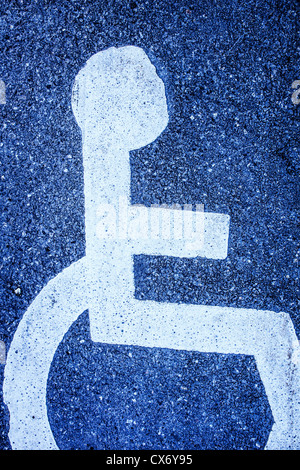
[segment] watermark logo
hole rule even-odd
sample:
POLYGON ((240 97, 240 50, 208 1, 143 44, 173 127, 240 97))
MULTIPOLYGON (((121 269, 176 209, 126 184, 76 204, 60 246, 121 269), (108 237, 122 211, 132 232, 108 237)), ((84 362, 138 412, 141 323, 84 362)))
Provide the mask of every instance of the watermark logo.
POLYGON ((204 242, 204 204, 198 204, 194 206, 191 204, 178 205, 180 204, 174 204, 170 206, 153 204, 149 207, 137 204, 131 205, 126 196, 120 196, 116 204, 103 203, 98 206, 97 211, 97 221, 96 234, 99 239, 142 241, 149 241, 166 240, 183 241, 188 249, 199 249, 204 242))
POLYGON ((6 349, 4 341, 0 340, 0 364, 1 364, 5 365, 6 361, 6 349))
POLYGON ((296 105, 298 105, 300 102, 300 80, 295 80, 291 85, 294 90, 295 88, 295 90, 292 95, 291 99, 293 104, 296 105))
POLYGON ((6 89, 5 84, 1 79, 0 82, 0 104, 2 105, 6 104, 6 89))

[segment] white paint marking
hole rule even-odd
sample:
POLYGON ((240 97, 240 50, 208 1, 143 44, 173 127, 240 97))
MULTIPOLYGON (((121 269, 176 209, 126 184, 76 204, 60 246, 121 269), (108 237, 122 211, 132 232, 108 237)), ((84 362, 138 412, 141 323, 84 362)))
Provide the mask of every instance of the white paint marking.
MULTIPOLYGON (((54 354, 64 335, 80 313, 89 308, 92 340, 96 341, 181 350, 254 355, 275 420, 266 448, 271 449, 299 449, 300 435, 299 397, 300 367, 296 358, 300 347, 289 314, 247 309, 139 301, 135 299, 132 255, 139 252, 139 241, 125 233, 122 240, 97 237, 98 210, 103 204, 116 205, 120 197, 129 198, 130 169, 129 151, 153 142, 169 122, 164 87, 145 53, 139 48, 130 46, 119 49, 111 48, 92 57, 78 75, 74 85, 72 105, 77 120, 82 130, 86 216, 86 257, 72 265, 47 284, 30 306, 19 324, 8 353, 4 384, 4 398, 10 412, 10 441, 14 449, 57 449, 47 417, 46 400, 47 377, 54 354)), ((199 249, 199 255, 223 259, 227 254, 229 218, 221 214, 205 214, 204 232, 207 238, 199 249)), ((176 241, 160 236, 158 231, 158 241, 146 240, 141 252, 186 257, 186 248, 181 242, 176 248, 176 241)))
POLYGON ((203 212, 203 205, 197 205, 196 210, 192 210, 192 205, 185 205, 185 208, 163 205, 159 206, 153 205, 149 208, 142 205, 130 205, 128 197, 120 196, 116 205, 105 203, 100 204, 97 209, 96 237, 103 242, 98 243, 101 248, 104 240, 108 240, 124 244, 124 249, 128 249, 128 245, 132 246, 132 254, 161 255, 179 257, 192 257, 199 256, 216 259, 223 259, 227 257, 228 242, 230 217, 226 214, 203 212))
POLYGON ((3 387, 4 399, 10 411, 10 424, 9 437, 13 449, 28 450, 53 449, 57 448, 47 417, 46 394, 47 380, 51 363, 56 350, 64 335, 76 319, 89 306, 89 299, 88 294, 91 290, 87 283, 86 257, 66 269, 54 279, 47 284, 30 306, 23 317, 17 329, 8 353, 3 387))

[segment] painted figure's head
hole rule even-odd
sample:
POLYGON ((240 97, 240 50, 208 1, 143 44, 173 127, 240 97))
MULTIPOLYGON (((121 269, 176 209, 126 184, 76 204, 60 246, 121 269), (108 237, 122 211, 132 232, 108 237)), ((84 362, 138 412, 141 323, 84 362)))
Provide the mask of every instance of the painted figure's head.
POLYGON ((84 135, 90 132, 105 144, 104 140, 110 145, 117 145, 127 150, 137 149, 154 141, 166 127, 168 122, 168 114, 164 84, 158 76, 154 67, 145 53, 141 48, 133 46, 126 46, 119 48, 113 47, 92 56, 76 77, 72 95, 72 108, 77 121, 84 135))

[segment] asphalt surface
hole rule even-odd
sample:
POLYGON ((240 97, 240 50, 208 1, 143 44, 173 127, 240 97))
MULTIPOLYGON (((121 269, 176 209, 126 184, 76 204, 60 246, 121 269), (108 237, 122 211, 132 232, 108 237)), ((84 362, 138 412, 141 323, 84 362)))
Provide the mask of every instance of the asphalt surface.
MULTIPOLYGON (((0 8, 0 78, 6 84, 6 105, 0 105, 1 207, 1 313, 0 338, 8 349, 17 326, 28 306, 49 280, 85 254, 84 204, 81 135, 71 109, 71 90, 75 76, 93 54, 112 46, 136 45, 144 49, 165 84, 170 119, 168 127, 155 142, 131 154, 131 201, 142 204, 204 204, 205 211, 228 213, 231 218, 228 256, 225 260, 191 259, 139 255, 133 259, 137 299, 262 309, 289 313, 298 337, 300 332, 299 309, 299 106, 292 102, 292 83, 299 78, 299 4, 295 1, 171 1, 12 1, 2 0, 0 8)), ((88 312, 83 312, 64 338, 54 357, 48 381, 47 400, 49 421, 58 446, 64 449, 263 449, 273 422, 271 410, 252 356, 199 353, 93 343, 90 338, 88 312), (120 416, 127 427, 120 427, 120 416)), ((0 401, 0 449, 11 449, 8 437, 9 419, 7 408, 0 401)), ((0 364, 2 382, 4 365, 0 364)))

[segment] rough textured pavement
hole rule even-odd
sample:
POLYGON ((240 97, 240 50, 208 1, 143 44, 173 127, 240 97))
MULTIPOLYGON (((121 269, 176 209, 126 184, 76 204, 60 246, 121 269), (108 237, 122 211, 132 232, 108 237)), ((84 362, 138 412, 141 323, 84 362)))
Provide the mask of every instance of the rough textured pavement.
MULTIPOLYGON (((142 300, 261 309, 289 313, 298 337, 300 332, 299 311, 299 118, 300 106, 292 102, 292 83, 299 78, 299 3, 290 0, 244 1, 240 0, 183 2, 95 0, 67 1, 2 1, 0 8, 0 78, 6 85, 6 104, 0 104, 1 208, 1 312, 0 339, 8 350, 13 336, 26 309, 48 281, 85 254, 84 204, 81 135, 71 109, 71 90, 75 76, 93 54, 112 46, 136 45, 145 51, 165 84, 170 124, 155 142, 131 154, 131 202, 143 204, 204 204, 205 210, 229 214, 231 219, 228 255, 224 260, 137 255, 134 259, 135 297, 142 300)), ((57 444, 62 449, 263 449, 274 421, 254 358, 250 355, 206 353, 94 343, 90 339, 88 314, 85 310, 67 332, 53 359, 47 385, 47 406, 50 425, 57 444)), ((0 417, 0 449, 10 449, 8 409, 1 400, 0 417)), ((2 383, 5 364, 0 364, 2 383)))

